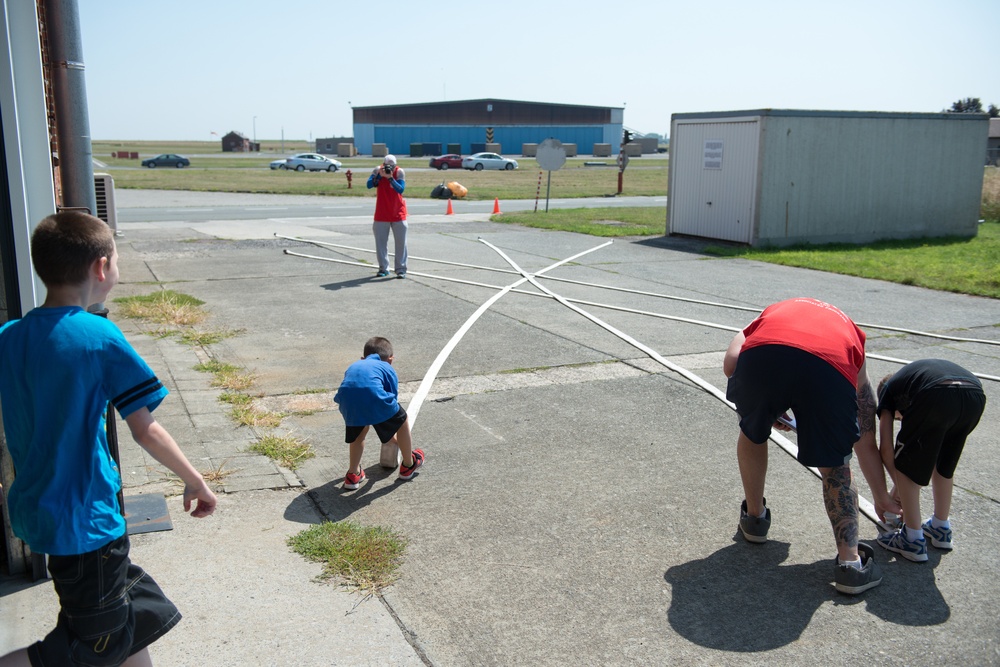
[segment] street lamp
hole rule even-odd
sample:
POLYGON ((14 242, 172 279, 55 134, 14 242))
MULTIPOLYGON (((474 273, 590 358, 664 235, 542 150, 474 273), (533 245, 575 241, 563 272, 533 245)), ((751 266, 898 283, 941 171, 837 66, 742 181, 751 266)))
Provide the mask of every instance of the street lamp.
POLYGON ((254 116, 253 119, 253 139, 255 145, 256 143, 256 116, 254 116))

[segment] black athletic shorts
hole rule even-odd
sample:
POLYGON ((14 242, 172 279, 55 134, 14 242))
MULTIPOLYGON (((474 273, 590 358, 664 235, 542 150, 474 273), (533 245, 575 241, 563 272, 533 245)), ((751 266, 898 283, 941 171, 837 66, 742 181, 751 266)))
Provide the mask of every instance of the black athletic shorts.
POLYGON ((895 467, 918 485, 925 486, 930 482, 934 469, 945 479, 952 479, 968 436, 978 424, 984 410, 986 398, 982 389, 973 385, 944 385, 930 388, 917 394, 904 415, 894 447, 895 467))
POLYGON ((60 602, 60 612, 56 628, 42 640, 28 647, 29 660, 35 667, 119 665, 129 656, 143 649, 167 632, 181 620, 181 614, 150 576, 129 560, 129 537, 125 535, 93 551, 78 555, 48 557, 48 568, 60 602))
MULTIPOLYGON (((407 414, 401 406, 398 412, 388 420, 372 426, 375 430, 381 442, 386 443, 395 435, 405 422, 407 418, 407 414)), ((345 442, 350 443, 354 442, 361 434, 365 426, 346 426, 345 442)))
POLYGON ((744 350, 739 356, 735 372, 728 382, 727 398, 736 404, 742 432, 754 443, 765 443, 777 418, 789 408, 793 411, 797 424, 798 460, 804 465, 818 467, 836 467, 849 462, 854 444, 860 436, 857 418, 857 393, 854 385, 829 363, 800 349, 781 345, 765 345, 744 350))

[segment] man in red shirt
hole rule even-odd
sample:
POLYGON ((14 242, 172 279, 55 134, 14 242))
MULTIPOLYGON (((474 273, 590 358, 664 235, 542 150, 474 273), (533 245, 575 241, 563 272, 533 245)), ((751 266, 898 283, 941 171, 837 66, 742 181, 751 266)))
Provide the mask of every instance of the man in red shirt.
POLYGON ((798 460, 804 465, 818 468, 822 476, 824 503, 833 528, 838 553, 835 563, 835 585, 838 591, 856 595, 881 583, 881 572, 873 557, 874 549, 858 542, 857 492, 849 465, 852 451, 857 451, 860 465, 874 495, 878 513, 897 510, 899 505, 890 498, 875 439, 875 395, 868 378, 865 362, 865 334, 838 308, 815 299, 797 298, 772 304, 734 338, 725 354, 724 371, 728 378, 727 398, 735 403, 740 420, 737 455, 745 495, 738 528, 749 543, 765 543, 772 516, 764 498, 768 451, 767 442, 772 427, 789 408, 794 412, 798 437, 798 460))
POLYGON ((385 157, 382 165, 374 169, 367 182, 367 189, 377 188, 373 230, 379 267, 377 277, 388 277, 388 238, 391 230, 395 244, 394 267, 397 278, 405 278, 407 263, 406 235, 408 230, 406 203, 402 195, 405 189, 405 173, 397 164, 395 156, 390 154, 385 157))

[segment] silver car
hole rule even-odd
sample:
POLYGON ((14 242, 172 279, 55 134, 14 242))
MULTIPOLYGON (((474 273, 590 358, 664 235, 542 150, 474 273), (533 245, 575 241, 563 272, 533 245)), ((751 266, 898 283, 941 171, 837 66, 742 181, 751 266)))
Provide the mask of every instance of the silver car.
POLYGON ((480 152, 467 157, 462 160, 462 165, 463 169, 480 171, 484 169, 503 170, 513 170, 518 168, 518 163, 512 159, 505 158, 497 154, 485 152, 480 152))
POLYGON ((335 172, 340 169, 342 163, 338 161, 319 154, 307 153, 293 155, 285 160, 285 169, 300 171, 308 170, 313 171, 324 171, 335 172))

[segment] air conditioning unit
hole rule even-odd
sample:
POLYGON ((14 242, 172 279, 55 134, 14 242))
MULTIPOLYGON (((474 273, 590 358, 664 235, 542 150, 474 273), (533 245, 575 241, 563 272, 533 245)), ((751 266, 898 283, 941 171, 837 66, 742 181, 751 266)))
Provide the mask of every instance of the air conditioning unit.
POLYGON ((115 233, 117 237, 120 233, 117 227, 117 219, 114 188, 114 181, 110 174, 102 173, 95 173, 95 190, 97 207, 96 216, 107 223, 115 233))

